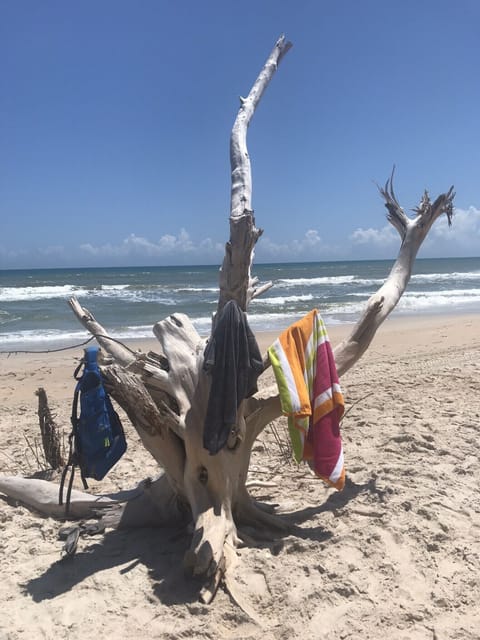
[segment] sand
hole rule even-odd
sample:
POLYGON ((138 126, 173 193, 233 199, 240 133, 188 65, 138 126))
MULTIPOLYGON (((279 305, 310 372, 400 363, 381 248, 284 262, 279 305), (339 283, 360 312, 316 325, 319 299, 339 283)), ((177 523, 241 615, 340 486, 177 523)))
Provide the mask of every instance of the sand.
MULTIPOLYGON (((182 574, 182 557, 191 540, 186 532, 147 529, 117 532, 81 539, 75 557, 60 561, 62 542, 56 538, 60 523, 0 498, 1 599, 0 638, 7 640, 106 637, 120 639, 319 639, 480 639, 480 463, 479 459, 480 411, 480 315, 387 320, 364 357, 341 381, 349 410, 342 425, 348 482, 342 493, 327 488, 303 467, 289 463, 284 418, 265 431, 254 449, 249 479, 267 481, 274 486, 252 489, 258 499, 278 504, 278 512, 296 513, 297 533, 238 550, 239 562, 234 575, 243 610, 221 588, 210 607, 198 602, 198 586, 182 574)), ((58 424, 68 433, 74 369, 82 349, 46 355, 0 355, 0 470, 4 473, 29 475, 38 470, 32 445, 38 437, 37 400, 33 392, 40 386, 45 387, 58 424)), ((122 460, 102 483, 93 483, 92 490, 99 492, 132 487, 141 479, 157 474, 156 464, 139 444, 134 430, 126 423, 130 447, 122 460)), ((328 328, 334 345, 347 332, 345 327, 328 328)), ((258 338, 264 347, 272 337, 261 334, 258 338)), ((264 382, 272 382, 270 371, 264 382)))

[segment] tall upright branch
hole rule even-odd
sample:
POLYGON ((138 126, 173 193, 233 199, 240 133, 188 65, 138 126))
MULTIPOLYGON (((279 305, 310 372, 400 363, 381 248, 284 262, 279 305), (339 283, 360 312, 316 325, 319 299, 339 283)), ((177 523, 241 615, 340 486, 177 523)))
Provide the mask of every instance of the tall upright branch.
POLYGON ((256 290, 257 280, 251 278, 251 268, 254 246, 262 233, 261 229, 256 228, 251 201, 252 191, 251 167, 247 146, 247 130, 256 108, 264 92, 271 80, 280 62, 292 45, 282 35, 277 41, 265 64, 246 98, 241 98, 241 105, 231 132, 230 145, 231 180, 230 229, 230 240, 226 244, 224 258, 220 273, 220 291, 217 311, 220 311, 227 302, 233 298, 245 312, 250 301, 270 287, 271 282, 256 290))

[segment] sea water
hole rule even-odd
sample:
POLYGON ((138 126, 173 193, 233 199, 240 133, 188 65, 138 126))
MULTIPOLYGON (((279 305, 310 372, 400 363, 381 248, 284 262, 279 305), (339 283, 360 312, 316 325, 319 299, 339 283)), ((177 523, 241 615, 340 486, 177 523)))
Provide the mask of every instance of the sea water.
MULTIPOLYGON (((66 303, 74 295, 83 307, 89 310, 113 337, 124 340, 153 337, 152 328, 153 324, 175 312, 188 314, 201 335, 208 334, 218 298, 219 266, 189 266, 185 267, 137 267, 19 270, 0 270, 0 351, 19 349, 45 349, 72 344, 90 337, 78 322, 66 303)), ((280 331, 313 308, 318 308, 327 324, 350 323, 355 322, 369 298, 385 281, 394 261, 360 261, 266 264, 253 265, 252 273, 262 283, 270 281, 274 284, 263 296, 252 301, 248 311, 250 325, 255 331, 270 330, 280 331)), ((468 313, 480 311, 480 258, 418 259, 411 280, 394 314, 468 313)))

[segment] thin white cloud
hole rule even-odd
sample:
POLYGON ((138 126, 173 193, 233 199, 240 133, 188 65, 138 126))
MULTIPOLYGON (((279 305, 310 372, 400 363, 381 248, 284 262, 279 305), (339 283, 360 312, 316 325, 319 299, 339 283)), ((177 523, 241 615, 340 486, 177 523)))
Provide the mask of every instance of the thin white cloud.
MULTIPOLYGON (((187 230, 182 228, 177 234, 165 234, 156 241, 133 233, 116 244, 111 242, 100 244, 86 243, 74 249, 60 245, 35 248, 31 250, 0 246, 0 268, 82 265, 101 266, 155 264, 220 264, 224 255, 224 244, 209 237, 198 240, 193 240, 187 230)), ((388 224, 380 227, 358 228, 343 238, 336 229, 334 239, 325 236, 316 229, 309 229, 297 237, 281 238, 279 242, 267 235, 262 236, 255 249, 257 262, 312 261, 325 260, 395 258, 400 246, 400 239, 396 230, 388 224)), ((467 209, 455 209, 453 223, 449 228, 445 215, 435 222, 421 249, 421 256, 426 257, 471 256, 480 255, 480 209, 473 206, 467 209)))
MULTIPOLYGON (((264 234, 256 246, 256 259, 264 262, 299 261, 339 259, 395 258, 400 246, 400 239, 398 233, 391 224, 386 224, 380 227, 356 228, 346 239, 335 237, 335 243, 323 238, 317 229, 308 229, 300 238, 289 238, 278 242, 264 234)), ((224 251, 224 244, 208 238, 194 242, 187 231, 182 228, 177 235, 166 234, 157 241, 152 241, 144 237, 131 234, 116 246, 109 243, 96 246, 87 243, 81 247, 83 252, 99 259, 121 259, 125 261, 149 258, 169 263, 204 262, 221 261, 224 251)), ((480 209, 471 206, 468 210, 455 210, 452 228, 448 227, 446 216, 435 222, 422 248, 422 255, 431 257, 473 255, 478 254, 480 249, 480 209)))
POLYGON ((311 229, 306 232, 304 237, 303 240, 303 244, 313 247, 318 247, 322 242, 321 238, 317 230, 311 229))
MULTIPOLYGON (((466 210, 455 208, 452 225, 448 225, 447 217, 443 216, 434 223, 422 246, 421 252, 424 257, 473 256, 480 254, 480 210, 473 206, 466 210)), ((379 254, 392 257, 396 256, 396 251, 400 246, 399 237, 395 229, 390 225, 386 225, 380 228, 358 228, 349 237, 352 255, 359 251, 362 258, 375 257, 379 254)))
POLYGON ((53 257, 64 257, 66 252, 65 251, 65 247, 62 245, 55 245, 49 246, 43 248, 39 248, 38 251, 42 256, 53 257))
POLYGON ((448 226, 448 222, 446 216, 442 216, 442 218, 436 222, 431 231, 431 237, 435 239, 445 239, 452 240, 452 231, 454 242, 461 245, 468 246, 473 244, 477 246, 477 250, 480 249, 479 243, 480 235, 480 210, 472 206, 468 210, 459 209, 455 209, 451 227, 448 226))
POLYGON ((258 258, 264 261, 272 261, 321 260, 323 255, 331 253, 331 248, 325 243, 317 230, 309 228, 301 238, 296 238, 283 242, 276 242, 267 236, 262 236, 257 246, 256 251, 258 258))
POLYGON ((350 235, 349 239, 353 245, 372 245, 375 247, 393 247, 399 244, 399 236, 395 229, 388 225, 387 225, 379 229, 371 228, 364 229, 362 228, 358 228, 350 235))
POLYGON ((22 256, 27 254, 26 250, 18 249, 20 250, 13 250, 9 248, 3 247, 5 246, 0 246, 0 259, 5 260, 14 260, 22 256))
MULTIPOLYGON (((224 243, 207 238, 194 243, 186 229, 181 229, 178 235, 166 234, 155 242, 143 237, 131 234, 117 245, 106 243, 102 245, 84 244, 80 247, 83 253, 102 261, 110 259, 115 260, 121 259, 125 261, 133 260, 137 263, 139 259, 147 257, 171 263, 216 261, 220 263, 224 254, 224 243)), ((263 235, 256 247, 256 258, 263 261, 320 260, 332 255, 332 247, 325 244, 317 229, 308 229, 302 237, 278 243, 263 235)))
POLYGON ((176 262, 181 262, 190 259, 204 260, 214 258, 220 258, 224 246, 214 242, 209 238, 204 239, 197 244, 192 241, 188 232, 182 228, 178 235, 165 234, 157 241, 152 241, 144 237, 131 234, 117 245, 106 243, 102 245, 84 244, 80 246, 81 251, 91 256, 103 259, 110 258, 140 259, 146 257, 158 259, 172 259, 176 262))

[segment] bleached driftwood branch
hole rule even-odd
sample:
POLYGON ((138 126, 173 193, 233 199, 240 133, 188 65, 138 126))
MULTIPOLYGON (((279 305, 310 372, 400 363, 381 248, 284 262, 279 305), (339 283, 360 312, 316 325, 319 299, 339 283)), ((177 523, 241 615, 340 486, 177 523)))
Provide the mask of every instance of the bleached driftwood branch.
POLYGON ((251 166, 247 146, 247 130, 256 109, 281 60, 291 47, 291 43, 281 36, 278 40, 248 95, 247 98, 241 98, 241 105, 232 129, 230 143, 231 182, 230 239, 225 248, 225 255, 220 274, 220 289, 218 305, 219 312, 228 301, 234 299, 245 312, 250 301, 273 285, 268 283, 256 289, 258 281, 251 278, 251 266, 253 259, 254 246, 263 231, 255 226, 252 204, 252 189, 251 166))
POLYGON ((248 127, 256 109, 267 87, 271 81, 282 59, 293 45, 282 35, 277 41, 265 64, 246 98, 240 98, 241 105, 232 129, 230 141, 231 185, 231 194, 230 217, 235 218, 242 217, 245 210, 251 211, 252 186, 251 167, 246 140, 248 127))
POLYGON ((50 410, 46 392, 44 388, 40 387, 36 392, 38 399, 38 411, 40 430, 42 438, 42 442, 45 458, 53 470, 62 468, 65 462, 62 453, 62 445, 58 427, 50 410))
MULTIPOLYGON (((453 186, 447 193, 439 195, 432 204, 426 191, 423 196, 419 205, 414 210, 416 214, 414 218, 409 218, 398 203, 393 188, 393 173, 383 188, 379 189, 388 212, 387 218, 397 230, 401 238, 401 246, 396 260, 386 280, 376 293, 370 297, 362 314, 348 337, 333 349, 338 375, 342 376, 355 365, 368 348, 379 327, 397 305, 409 282, 417 253, 430 228, 438 217, 445 213, 450 226, 453 213, 453 186)), ((248 406, 246 410, 246 422, 251 431, 250 437, 254 438, 274 419, 281 415, 281 411, 278 393, 276 387, 271 388, 248 400, 248 406)))
POLYGON ((443 214, 447 216, 449 225, 452 219, 454 191, 452 186, 448 192, 437 197, 432 205, 426 190, 420 203, 415 209, 416 214, 414 218, 409 218, 398 203, 393 188, 393 173, 384 188, 380 188, 380 192, 385 201, 385 205, 388 211, 387 218, 397 230, 401 238, 401 245, 398 256, 385 282, 375 294, 368 300, 366 308, 350 335, 334 349, 334 353, 338 374, 342 375, 355 364, 368 348, 378 328, 396 306, 404 292, 410 279, 415 258, 422 243, 435 220, 443 214))

